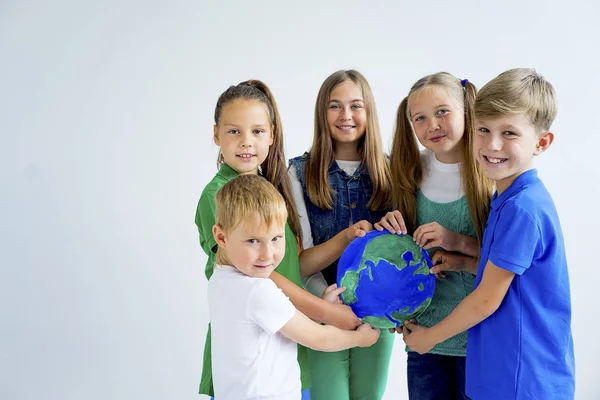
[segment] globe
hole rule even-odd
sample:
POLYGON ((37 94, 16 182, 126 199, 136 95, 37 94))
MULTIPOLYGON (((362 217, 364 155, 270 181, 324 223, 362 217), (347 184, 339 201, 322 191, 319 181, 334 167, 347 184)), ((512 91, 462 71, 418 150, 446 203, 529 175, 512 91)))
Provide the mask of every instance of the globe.
POLYGON ((362 321, 380 329, 396 327, 402 325, 404 321, 414 318, 424 312, 431 302, 435 287, 435 276, 429 273, 432 263, 427 252, 416 244, 411 236, 391 234, 387 231, 374 231, 368 232, 365 236, 354 239, 343 253, 338 263, 337 280, 338 287, 345 286, 346 290, 341 294, 343 302, 351 307, 354 312, 362 321))

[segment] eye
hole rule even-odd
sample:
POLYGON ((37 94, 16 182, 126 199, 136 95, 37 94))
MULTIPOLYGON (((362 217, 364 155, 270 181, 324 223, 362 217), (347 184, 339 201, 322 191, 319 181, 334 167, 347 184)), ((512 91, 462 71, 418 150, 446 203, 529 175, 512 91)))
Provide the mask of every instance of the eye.
POLYGON ((329 107, 329 109, 336 110, 340 108, 341 107, 337 104, 331 104, 329 107))
POLYGON ((445 109, 442 109, 438 110, 436 114, 439 116, 443 116, 449 113, 449 110, 445 109))
POLYGON ((504 131, 503 134, 505 136, 518 136, 517 134, 511 131, 504 131))
POLYGON ((247 243, 251 244, 255 244, 259 243, 258 239, 249 239, 248 238, 247 243))
POLYGON ((351 108, 357 110, 355 109, 359 109, 363 108, 362 105, 358 104, 353 104, 351 107, 351 108))
POLYGON ((253 130, 253 132, 256 136, 257 135, 264 133, 266 131, 263 129, 257 129, 253 130))
POLYGON ((240 133, 239 132, 239 130, 237 129, 232 129, 234 128, 230 129, 226 132, 233 135, 240 133))
POLYGON ((481 127, 476 130, 483 133, 488 133, 490 132, 487 128, 483 127, 481 127))
POLYGON ((414 121, 415 122, 423 121, 426 118, 423 116, 419 116, 415 118, 414 121))
POLYGON ((280 235, 275 237, 272 240, 272 242, 278 242, 282 240, 283 236, 280 235))

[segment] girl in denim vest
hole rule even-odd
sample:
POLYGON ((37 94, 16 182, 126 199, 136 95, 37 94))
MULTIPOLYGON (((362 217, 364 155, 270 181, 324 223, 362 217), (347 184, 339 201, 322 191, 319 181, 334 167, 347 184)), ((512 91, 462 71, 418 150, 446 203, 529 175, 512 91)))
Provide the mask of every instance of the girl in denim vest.
MULTIPOLYGON (((203 190, 197 206, 195 221, 198 228, 200 243, 208 258, 205 269, 207 279, 211 278, 216 257, 217 245, 212 232, 215 222, 216 192, 223 186, 238 175, 249 174, 260 174, 276 187, 285 200, 288 213, 288 222, 285 229, 286 247, 284 258, 270 277, 291 301, 296 308, 314 320, 336 326, 342 329, 355 329, 361 322, 347 306, 324 301, 308 293, 301 288, 297 241, 301 236, 300 226, 294 202, 292 198, 290 181, 287 174, 283 149, 283 134, 281 121, 275 100, 270 90, 262 81, 250 80, 228 88, 219 98, 215 109, 213 142, 220 148, 218 160, 219 171, 203 190)), ((199 390, 201 394, 214 395, 211 354, 211 330, 209 324, 204 350, 202 374, 199 390)), ((300 366, 303 394, 303 398, 309 399, 310 380, 306 348, 298 346, 298 361, 300 366)))
MULTIPOLYGON (((388 213, 375 227, 379 230, 388 229, 391 233, 412 234, 416 243, 432 253, 441 248, 433 257, 434 264, 447 251, 460 253, 473 257, 478 257, 479 246, 489 211, 492 183, 482 173, 472 154, 473 120, 473 109, 476 92, 475 86, 466 80, 462 80, 443 72, 424 77, 415 83, 397 111, 397 124, 390 159, 394 203, 398 210, 388 213), (417 141, 426 148, 420 153, 417 141)), ((407 369, 409 398, 413 400, 465 399, 465 369, 467 332, 436 345, 428 354, 421 355, 409 349, 407 369)), ((449 272, 437 279, 435 292, 430 306, 417 320, 417 324, 429 327, 441 321, 473 290, 474 276, 465 272, 449 272)))
MULTIPOLYGON (((375 104, 370 86, 360 72, 349 70, 335 72, 324 81, 318 94, 315 110, 315 127, 313 143, 309 152, 290 160, 289 174, 292 180, 292 191, 300 219, 303 241, 303 250, 300 255, 300 269, 307 289, 320 297, 324 291, 333 289, 336 281, 337 262, 346 246, 357 236, 364 236, 364 231, 371 230, 371 224, 380 220, 391 207, 389 203, 391 194, 389 165, 383 152, 375 104)), ((311 400, 381 399, 386 386, 389 361, 393 345, 393 335, 385 330, 376 344, 368 348, 356 348, 335 353, 325 353, 308 350, 312 381, 311 400)))

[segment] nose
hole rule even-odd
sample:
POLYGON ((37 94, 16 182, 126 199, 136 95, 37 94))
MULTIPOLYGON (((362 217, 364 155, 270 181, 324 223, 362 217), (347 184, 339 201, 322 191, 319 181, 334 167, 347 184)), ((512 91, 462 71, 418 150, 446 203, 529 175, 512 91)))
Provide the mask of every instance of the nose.
POLYGON ((341 115, 341 119, 345 121, 350 120, 352 117, 352 113, 349 107, 344 107, 342 110, 341 115))
POLYGON ((241 139, 240 143, 243 148, 248 148, 252 147, 254 138, 252 132, 245 132, 241 134, 241 139))
POLYGON ((440 127, 440 125, 437 119, 435 118, 429 118, 428 131, 431 132, 438 130, 440 127))
POLYGON ((260 257, 261 260, 270 260, 272 257, 273 252, 271 247, 270 243, 268 243, 261 246, 260 257))
POLYGON ((499 135, 489 134, 488 134, 485 139, 485 143, 487 151, 499 151, 502 147, 502 139, 499 135))

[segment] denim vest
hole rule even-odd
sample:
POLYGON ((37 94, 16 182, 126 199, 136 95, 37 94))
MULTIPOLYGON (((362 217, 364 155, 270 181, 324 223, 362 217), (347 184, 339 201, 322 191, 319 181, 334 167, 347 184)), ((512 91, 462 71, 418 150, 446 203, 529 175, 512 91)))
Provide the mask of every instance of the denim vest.
MULTIPOLYGON (((318 245, 332 238, 344 229, 361 220, 366 220, 372 223, 379 222, 388 210, 378 211, 371 211, 367 206, 373 192, 373 186, 366 165, 361 164, 352 176, 348 176, 338 165, 334 160, 328 171, 330 188, 334 191, 333 202, 334 206, 332 210, 322 210, 311 202, 307 193, 305 173, 305 166, 309 156, 308 152, 289 161, 290 168, 294 167, 298 178, 301 183, 314 245, 318 245)), ((321 271, 329 285, 336 283, 338 260, 321 271)))

